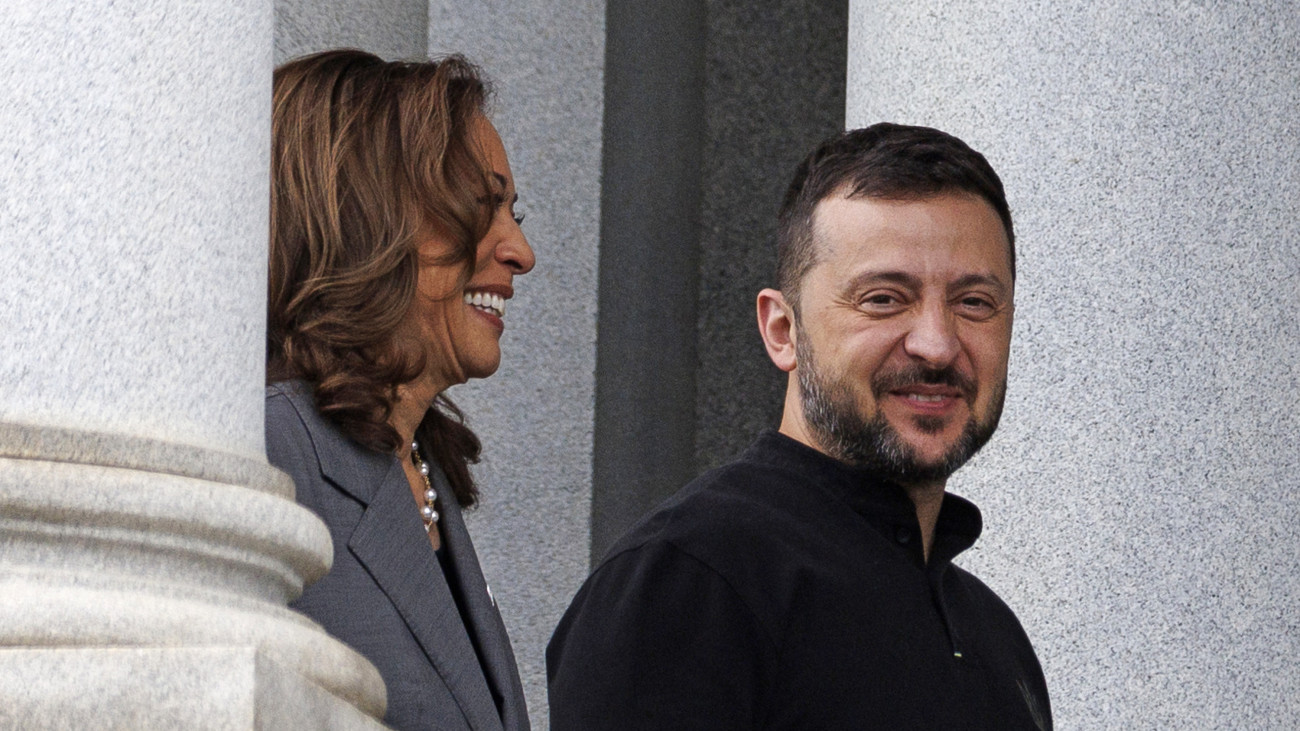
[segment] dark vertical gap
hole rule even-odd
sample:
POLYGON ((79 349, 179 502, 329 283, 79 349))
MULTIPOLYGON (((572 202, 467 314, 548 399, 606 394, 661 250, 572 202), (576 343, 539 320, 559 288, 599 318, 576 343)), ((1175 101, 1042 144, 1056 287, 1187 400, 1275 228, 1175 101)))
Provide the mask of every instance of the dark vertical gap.
POLYGON ((694 477, 697 352, 697 280, 699 269, 700 162, 704 128, 704 76, 705 6, 703 0, 652 2, 609 0, 607 7, 598 328, 596 367, 591 553, 593 564, 638 517, 694 477))
POLYGON ((841 130, 845 114, 849 0, 707 0, 706 103, 707 124, 702 161, 702 220, 700 245, 697 407, 695 465, 702 470, 727 462, 750 442, 759 430, 779 424, 787 377, 768 360, 756 327, 755 296, 761 288, 774 285, 776 213, 795 166, 817 142, 841 130))

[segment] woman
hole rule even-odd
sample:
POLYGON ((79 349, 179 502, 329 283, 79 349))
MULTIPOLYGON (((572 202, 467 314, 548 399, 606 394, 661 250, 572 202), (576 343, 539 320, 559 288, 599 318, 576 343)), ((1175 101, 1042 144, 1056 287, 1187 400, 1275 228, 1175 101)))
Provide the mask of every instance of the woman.
POLYGON ((473 67, 458 56, 427 63, 390 63, 360 51, 331 51, 295 60, 277 69, 274 79, 271 233, 266 410, 268 459, 295 479, 298 501, 316 512, 328 525, 335 548, 333 569, 293 604, 378 666, 388 690, 387 723, 396 728, 527 729, 523 690, 509 642, 460 515, 478 495, 467 464, 476 461, 481 446, 443 390, 454 384, 491 375, 498 368, 505 301, 511 298, 513 277, 530 271, 535 259, 514 215, 515 186, 502 143, 484 113, 486 89, 473 67))

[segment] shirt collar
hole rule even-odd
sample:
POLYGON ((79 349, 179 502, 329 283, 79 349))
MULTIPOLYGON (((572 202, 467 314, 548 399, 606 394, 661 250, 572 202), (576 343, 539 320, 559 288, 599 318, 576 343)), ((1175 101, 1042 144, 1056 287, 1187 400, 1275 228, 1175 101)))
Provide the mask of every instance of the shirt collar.
MULTIPOLYGON (((913 504, 902 486, 881 478, 870 470, 849 465, 774 430, 765 430, 743 455, 744 460, 775 469, 797 474, 801 481, 811 482, 840 500, 865 519, 892 543, 901 543, 899 529, 915 531, 911 553, 920 558, 919 529, 913 504)), ((982 515, 973 503, 950 493, 945 493, 932 544, 930 566, 944 565, 976 542, 982 530, 982 515)))

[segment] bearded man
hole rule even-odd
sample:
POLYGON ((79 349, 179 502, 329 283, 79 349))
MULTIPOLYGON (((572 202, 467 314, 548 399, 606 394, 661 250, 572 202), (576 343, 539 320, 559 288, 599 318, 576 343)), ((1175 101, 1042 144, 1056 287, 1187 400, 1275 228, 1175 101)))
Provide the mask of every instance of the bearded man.
POLYGON ((1003 403, 1012 326, 1015 267, 1013 225, 1001 182, 984 157, 950 135, 928 128, 880 124, 826 140, 798 167, 779 216, 777 285, 757 296, 758 324, 769 358, 789 376, 780 430, 763 434, 736 462, 702 475, 636 526, 613 547, 577 595, 547 648, 552 729, 1047 729, 1052 725, 1046 683, 1031 644, 1013 613, 990 589, 951 561, 976 541, 983 523, 975 505, 944 490, 947 479, 987 442, 997 426, 1003 403))

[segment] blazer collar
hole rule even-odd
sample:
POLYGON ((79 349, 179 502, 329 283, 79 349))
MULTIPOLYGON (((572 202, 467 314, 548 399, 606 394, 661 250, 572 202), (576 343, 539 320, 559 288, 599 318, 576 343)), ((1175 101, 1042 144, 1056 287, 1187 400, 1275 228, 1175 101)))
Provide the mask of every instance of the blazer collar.
MULTIPOLYGON (((374 491, 370 502, 348 541, 348 548, 367 569, 398 611, 460 707, 470 727, 477 729, 501 729, 501 720, 477 655, 467 633, 475 630, 463 621, 437 559, 429 543, 408 485, 397 461, 393 457, 391 471, 374 491), (446 630, 466 626, 464 632, 446 630)), ((442 521, 449 520, 452 505, 444 505, 442 521)), ((441 494, 449 494, 449 486, 439 484, 441 494)))
POLYGON ((395 468, 400 475, 400 466, 393 456, 380 453, 362 447, 347 437, 333 424, 320 415, 316 407, 313 389, 308 383, 297 380, 274 384, 286 395, 297 411, 309 435, 323 476, 363 504, 370 504, 379 486, 389 477, 389 473, 395 468))
POLYGON ((466 615, 467 630, 477 638, 485 673, 494 692, 499 698, 498 706, 501 710, 501 721, 505 729, 528 729, 528 723, 524 699, 516 662, 505 626, 484 576, 459 506, 450 501, 443 512, 442 523, 446 550, 459 580, 466 615))
MULTIPOLYGON (((440 508, 448 550, 462 582, 467 618, 463 620, 425 532, 417 507, 397 457, 360 447, 318 414, 309 384, 297 381, 278 385, 294 405, 306 427, 324 477, 366 506, 363 514, 346 545, 389 598, 458 703, 470 727, 477 729, 500 729, 503 725, 485 675, 501 693, 510 695, 518 674, 502 622, 491 601, 459 508, 442 471, 435 466, 431 476, 442 499, 440 508), (483 653, 483 672, 476 671, 480 663, 468 634, 475 632, 483 653), (465 633, 443 631, 465 625, 465 633)), ((506 702, 503 707, 513 712, 513 704, 506 702)))

